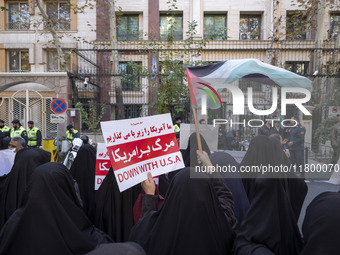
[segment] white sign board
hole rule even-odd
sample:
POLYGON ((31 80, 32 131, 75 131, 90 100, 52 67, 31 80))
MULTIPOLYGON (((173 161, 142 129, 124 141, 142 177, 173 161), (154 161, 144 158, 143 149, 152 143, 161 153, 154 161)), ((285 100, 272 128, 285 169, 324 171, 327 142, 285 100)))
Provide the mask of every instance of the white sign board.
POLYGON ((119 188, 121 192, 147 179, 147 173, 151 171, 152 177, 156 176, 179 169, 184 167, 183 159, 178 146, 174 131, 170 114, 163 114, 147 117, 101 122, 101 127, 112 166, 119 188))
MULTIPOLYGON (((217 150, 218 142, 218 126, 214 127, 213 125, 209 125, 203 124, 205 125, 199 125, 199 130, 205 141, 206 141, 208 146, 211 151, 215 151, 217 150)), ((182 123, 180 126, 180 149, 182 150, 187 149, 189 138, 192 133, 196 132, 195 125, 193 124, 186 124, 182 123)))
POLYGON ((336 114, 340 114, 340 106, 329 106, 329 110, 328 115, 329 117, 336 116, 338 115, 336 114))
POLYGON ((50 114, 50 122, 53 123, 57 123, 57 124, 61 123, 65 123, 66 119, 66 115, 64 114, 50 114))

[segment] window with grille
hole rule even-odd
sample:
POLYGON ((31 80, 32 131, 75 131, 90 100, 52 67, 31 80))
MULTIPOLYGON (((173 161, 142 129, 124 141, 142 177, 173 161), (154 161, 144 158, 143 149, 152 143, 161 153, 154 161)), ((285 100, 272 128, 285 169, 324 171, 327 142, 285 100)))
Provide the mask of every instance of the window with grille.
POLYGON ((246 92, 248 91, 248 87, 252 87, 254 93, 255 92, 262 92, 262 84, 259 82, 254 81, 244 78, 240 79, 239 80, 239 87, 242 91, 246 92))
POLYGON ((204 17, 204 38, 208 38, 214 37, 214 40, 222 40, 226 37, 227 33, 227 19, 226 15, 221 15, 205 14, 204 17))
POLYGON ((66 65, 65 66, 61 66, 61 62, 60 58, 59 58, 56 50, 48 50, 47 53, 47 71, 50 72, 64 72, 68 70, 70 70, 71 52, 70 50, 63 50, 64 54, 65 63, 66 65))
POLYGON ((330 35, 332 39, 335 39, 336 37, 340 32, 340 13, 336 13, 338 14, 331 14, 330 19, 330 35))
POLYGON ((118 40, 138 40, 139 36, 139 18, 137 14, 135 15, 123 15, 117 18, 117 36, 118 40))
POLYGON ((126 119, 133 118, 142 117, 142 105, 134 104, 126 104, 125 106, 124 104, 125 117, 126 119))
POLYGON ((51 21, 51 24, 55 29, 60 30, 70 30, 71 25, 70 10, 70 3, 68 2, 47 2, 46 9, 48 15, 51 21))
POLYGON ((182 40, 183 38, 183 19, 182 15, 162 15, 164 14, 160 15, 160 39, 163 40, 182 40))
POLYGON ((140 75, 142 68, 142 63, 140 62, 120 62, 119 65, 121 76, 121 82, 122 90, 125 91, 137 91, 141 90, 141 79, 140 75))
POLYGON ((9 67, 9 71, 12 72, 27 72, 31 70, 29 62, 29 51, 27 50, 12 50, 8 52, 9 67))
POLYGON ((307 75, 308 73, 309 66, 309 62, 307 61, 287 61, 285 64, 285 69, 292 72, 296 73, 300 75, 307 75))
POLYGON ((22 2, 9 2, 8 7, 8 21, 7 28, 10 30, 28 30, 30 27, 30 16, 28 10, 28 3, 22 2))
POLYGON ((240 15, 240 39, 243 40, 260 40, 261 38, 261 15, 240 15))
POLYGON ((289 40, 306 40, 307 28, 307 18, 304 12, 302 11, 288 11, 286 17, 286 39, 289 40))

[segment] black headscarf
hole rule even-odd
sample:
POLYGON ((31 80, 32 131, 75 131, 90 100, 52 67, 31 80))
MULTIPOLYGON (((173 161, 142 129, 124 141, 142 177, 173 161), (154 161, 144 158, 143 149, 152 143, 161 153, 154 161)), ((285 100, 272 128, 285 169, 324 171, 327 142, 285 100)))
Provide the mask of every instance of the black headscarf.
POLYGON ((94 227, 81 208, 81 202, 75 188, 76 183, 65 166, 60 163, 47 163, 37 168, 32 175, 23 199, 22 205, 10 218, 4 226, 0 234, 0 254, 5 254, 9 255, 13 254, 58 255, 62 254, 67 255, 84 254, 96 248, 98 244, 110 241, 108 236, 94 227))
POLYGON ((324 192, 314 198, 307 208, 302 228, 305 245, 300 255, 328 255, 339 254, 340 248, 339 235, 340 237, 340 193, 336 192, 324 192))
MULTIPOLYGON (((189 138, 188 143, 186 150, 182 153, 185 167, 193 167, 202 165, 198 163, 197 158, 198 143, 197 138, 196 132, 191 134, 189 138)), ((206 152, 209 156, 211 154, 210 150, 205 140, 202 135, 200 135, 202 147, 202 150, 206 152)), ((169 173, 168 176, 170 183, 173 178, 180 170, 176 170, 169 173)))
MULTIPOLYGON (((196 151, 198 150, 198 144, 196 132, 192 134, 191 134, 188 141, 188 145, 183 159, 186 167, 194 167, 200 165, 197 160, 197 155, 196 151)), ((208 155, 210 155, 210 150, 205 140, 202 135, 200 135, 201 139, 202 149, 203 151, 207 152, 208 155)))
POLYGON ((302 241, 294 213, 292 209, 288 194, 286 192, 284 183, 282 179, 257 178, 254 183, 253 192, 257 193, 253 197, 247 214, 239 229, 235 246, 235 254, 241 255, 246 254, 259 254, 263 255, 270 254, 281 254, 298 255, 302 247, 302 241))
MULTIPOLYGON (((237 173, 223 173, 222 176, 225 182, 232 193, 234 201, 234 214, 239 224, 242 222, 249 208, 249 201, 243 185, 242 180, 238 172, 235 172, 237 173)), ((239 165, 233 157, 229 154, 225 152, 215 152, 210 155, 210 158, 213 165, 226 166, 235 166, 238 171, 239 169, 239 165)))
POLYGON ((37 167, 41 165, 50 161, 51 156, 50 152, 35 148, 30 149, 26 148, 17 152, 15 157, 14 164, 5 182, 2 193, 0 197, 0 229, 6 221, 19 206, 31 175, 35 169, 37 167))
MULTIPOLYGON (((286 187, 287 185, 286 192, 288 193, 290 200, 292 208, 296 218, 296 222, 298 222, 301 210, 303 204, 308 191, 308 187, 303 178, 298 178, 294 172, 288 172, 286 173, 285 174, 286 187)), ((282 148, 281 143, 279 137, 270 135, 269 138, 273 143, 275 151, 277 152, 274 153, 279 153, 283 156, 281 156, 280 161, 283 161, 283 165, 290 166, 290 162, 282 148)))
POLYGON ((70 172, 79 185, 80 195, 83 202, 83 208, 86 214, 92 222, 94 220, 95 208, 95 192, 94 188, 95 184, 95 179, 96 157, 96 151, 94 147, 88 144, 84 144, 86 145, 81 146, 73 163, 71 167, 70 172))
MULTIPOLYGON (((283 160, 281 152, 278 152, 277 148, 269 137, 261 135, 257 136, 250 142, 249 147, 240 165, 244 167, 249 166, 259 166, 264 165, 269 166, 267 165, 275 166, 283 164, 283 160)), ((243 178, 243 184, 249 200, 251 202, 252 198, 254 194, 253 189, 253 181, 262 173, 241 173, 241 177, 243 178)))
POLYGON ((119 191, 118 185, 114 174, 111 167, 96 194, 96 202, 95 225, 102 230, 110 235, 112 239, 116 242, 122 242, 127 241, 130 231, 133 226, 133 207, 136 200, 141 190, 141 185, 136 185, 122 192, 119 191))
POLYGON ((210 179, 190 179, 190 168, 185 168, 176 175, 171 183, 163 204, 158 212, 151 211, 144 216, 134 227, 131 232, 130 240, 137 242, 143 247, 148 255, 171 255, 184 254, 189 255, 193 254, 198 255, 204 254, 225 255, 230 251, 232 244, 232 229, 224 213, 213 187, 210 179))

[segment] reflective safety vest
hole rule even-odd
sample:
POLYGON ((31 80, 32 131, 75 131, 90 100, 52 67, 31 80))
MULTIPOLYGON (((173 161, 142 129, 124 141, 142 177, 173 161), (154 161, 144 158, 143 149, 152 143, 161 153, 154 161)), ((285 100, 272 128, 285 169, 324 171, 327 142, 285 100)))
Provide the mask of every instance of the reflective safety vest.
POLYGON ((180 132, 180 128, 177 123, 176 125, 175 123, 174 128, 174 132, 180 132))
POLYGON ((28 133, 27 131, 28 137, 28 146, 37 146, 37 133, 39 129, 36 127, 31 128, 33 129, 28 129, 28 133))
POLYGON ((2 126, 4 127, 0 128, 0 132, 9 132, 10 130, 11 129, 7 126, 2 126))
POLYGON ((73 134, 77 134, 78 132, 79 131, 74 129, 73 133, 70 133, 68 129, 66 132, 66 138, 72 143, 74 139, 73 134))
POLYGON ((11 138, 16 137, 21 137, 23 132, 26 130, 21 126, 20 127, 20 128, 16 130, 13 128, 12 129, 10 135, 11 138))

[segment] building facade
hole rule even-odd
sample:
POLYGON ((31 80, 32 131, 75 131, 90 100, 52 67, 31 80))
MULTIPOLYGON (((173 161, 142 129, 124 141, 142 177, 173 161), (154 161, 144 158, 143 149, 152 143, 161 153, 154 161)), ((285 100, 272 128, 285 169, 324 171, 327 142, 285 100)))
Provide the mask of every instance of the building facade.
MULTIPOLYGON (((56 137, 57 125, 50 122, 51 109, 50 104, 54 98, 62 98, 66 100, 70 109, 72 106, 72 80, 67 74, 77 67, 75 54, 73 50, 78 48, 78 44, 84 40, 91 42, 97 38, 94 30, 96 26, 96 10, 87 5, 87 1, 36 1, 32 0, 26 1, 13 1, 1 0, 0 6, 7 8, 0 12, 0 116, 8 126, 13 119, 19 119, 25 128, 28 120, 33 120, 36 126, 42 130, 43 137, 56 137), (65 56, 66 66, 62 64, 56 49, 56 43, 59 43, 65 56), (51 31, 47 29, 48 24, 52 25, 59 42, 53 38, 51 31)), ((63 135, 68 123, 59 125, 63 135)), ((79 125, 79 120, 70 118, 68 122, 79 125)))

